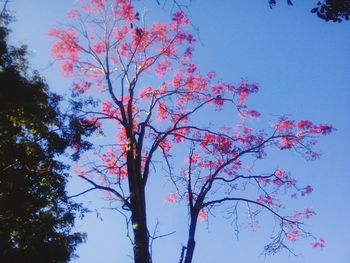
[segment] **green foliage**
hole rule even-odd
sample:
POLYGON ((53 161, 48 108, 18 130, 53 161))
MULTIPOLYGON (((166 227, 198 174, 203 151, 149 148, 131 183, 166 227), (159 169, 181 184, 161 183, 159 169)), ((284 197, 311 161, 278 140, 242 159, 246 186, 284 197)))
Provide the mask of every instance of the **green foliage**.
POLYGON ((76 215, 82 211, 80 206, 68 199, 65 189, 67 177, 67 166, 57 160, 57 156, 63 153, 72 142, 72 134, 77 134, 64 127, 65 120, 58 108, 60 97, 54 94, 49 93, 48 88, 43 79, 35 72, 31 73, 26 58, 26 50, 24 46, 17 48, 9 46, 7 42, 9 16, 1 14, 0 20, 0 166, 0 262, 33 262, 37 263, 66 262, 75 256, 74 252, 77 245, 85 240, 85 234, 71 232, 76 215))

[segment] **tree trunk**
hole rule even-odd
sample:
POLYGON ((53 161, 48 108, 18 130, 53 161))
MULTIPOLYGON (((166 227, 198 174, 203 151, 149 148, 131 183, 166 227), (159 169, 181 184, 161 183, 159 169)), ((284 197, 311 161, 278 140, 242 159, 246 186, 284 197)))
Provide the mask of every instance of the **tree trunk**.
POLYGON ((145 209, 140 207, 139 207, 135 209, 139 211, 133 212, 132 215, 132 225, 134 236, 134 248, 133 246, 134 254, 134 262, 137 263, 150 263, 151 261, 149 250, 149 236, 147 226, 145 209), (141 209, 141 215, 139 212, 141 209))
POLYGON ((146 207, 145 195, 144 188, 140 171, 137 171, 136 167, 136 162, 130 150, 127 155, 128 178, 130 195, 131 214, 131 218, 132 226, 134 237, 134 263, 150 263, 151 259, 149 249, 149 235, 147 226, 146 207))
POLYGON ((197 220, 197 215, 192 215, 191 217, 191 221, 189 230, 187 246, 185 259, 184 263, 191 263, 193 258, 194 251, 196 242, 195 241, 195 235, 197 220))

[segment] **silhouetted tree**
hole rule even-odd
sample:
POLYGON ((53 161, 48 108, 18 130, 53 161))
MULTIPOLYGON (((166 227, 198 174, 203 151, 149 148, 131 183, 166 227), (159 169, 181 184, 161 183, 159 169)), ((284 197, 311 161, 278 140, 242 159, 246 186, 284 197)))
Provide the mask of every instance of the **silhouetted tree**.
POLYGON ((5 4, 1 10, 0 23, 0 169, 0 262, 8 263, 17 262, 31 262, 40 263, 67 262, 73 257, 77 245, 85 240, 85 234, 72 232, 76 215, 83 211, 80 205, 70 201, 65 190, 68 175, 67 166, 56 159, 62 153, 72 144, 74 137, 70 129, 61 129, 65 121, 58 108, 60 97, 49 92, 47 85, 41 76, 36 72, 31 72, 26 57, 27 52, 25 46, 13 47, 8 44, 8 24, 11 18, 6 11, 5 4))
MULTIPOLYGON (((344 20, 349 20, 350 14, 350 1, 348 0, 323 0, 322 2, 318 1, 316 6, 312 10, 311 8, 311 13, 315 13, 320 18, 326 21, 341 22, 344 20)), ((270 9, 271 8, 276 5, 276 0, 269 0, 270 9)), ((287 0, 288 5, 293 5, 292 1, 291 0, 287 0)))

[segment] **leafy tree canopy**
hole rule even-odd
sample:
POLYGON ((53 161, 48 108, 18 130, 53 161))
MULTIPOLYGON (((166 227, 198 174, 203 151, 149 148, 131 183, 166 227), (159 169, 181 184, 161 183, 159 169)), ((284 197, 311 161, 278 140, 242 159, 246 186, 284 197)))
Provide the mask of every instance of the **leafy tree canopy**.
MULTIPOLYGON (((85 235, 81 233, 72 233, 72 229, 76 215, 82 210, 80 206, 69 199, 65 190, 67 179, 66 165, 56 159, 73 142, 74 134, 67 129, 63 129, 64 117, 58 107, 60 97, 49 92, 47 84, 37 72, 31 72, 27 60, 26 46, 13 47, 8 44, 8 24, 11 19, 4 8, 1 14, 0 23, 0 143, 0 262, 66 262, 75 256, 74 252, 77 245, 85 240, 85 235)), ((70 123, 77 123, 73 119, 70 123)))

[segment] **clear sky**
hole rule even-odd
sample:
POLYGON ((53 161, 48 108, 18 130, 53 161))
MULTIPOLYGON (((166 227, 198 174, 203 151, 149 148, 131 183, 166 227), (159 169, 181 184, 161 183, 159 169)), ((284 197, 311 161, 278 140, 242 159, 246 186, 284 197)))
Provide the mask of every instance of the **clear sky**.
MULTIPOLYGON (((315 190, 312 195, 287 205, 314 208, 318 214, 309 221, 308 229, 327 240, 323 251, 310 249, 309 241, 298 241, 294 247, 301 256, 294 257, 285 252, 266 258, 260 254, 268 240, 271 227, 266 216, 257 232, 246 231, 243 227, 237 240, 230 222, 218 214, 216 218, 209 218, 209 223, 199 224, 194 262, 208 263, 212 262, 229 263, 233 262, 248 263, 270 262, 317 263, 335 262, 340 263, 350 263, 350 252, 348 248, 350 233, 350 160, 349 156, 350 142, 350 22, 340 24, 326 23, 308 12, 316 1, 295 0, 295 7, 289 7, 281 0, 277 7, 270 11, 266 0, 220 0, 216 1, 193 0, 191 11, 193 24, 199 28, 202 45, 198 43, 194 58, 202 71, 215 70, 220 79, 234 83, 245 77, 260 84, 260 91, 249 103, 263 114, 261 122, 271 120, 282 114, 288 114, 297 119, 309 119, 317 122, 328 122, 337 129, 332 135, 321 139, 318 147, 323 153, 322 158, 312 162, 307 162, 295 154, 288 153, 268 159, 272 167, 284 166, 303 184, 311 184, 315 190)), ((48 30, 64 18, 65 12, 74 4, 74 0, 49 1, 45 0, 13 0, 8 6, 16 12, 17 22, 12 25, 13 33, 11 40, 15 43, 26 43, 32 52, 31 64, 45 76, 52 90, 61 94, 68 93, 69 82, 60 76, 56 65, 49 67, 51 59, 49 54, 50 42, 47 36, 48 30)), ((81 245, 77 252, 80 257, 75 263, 130 262, 131 247, 125 235, 124 219, 115 211, 108 210, 109 204, 102 200, 102 194, 93 193, 79 199, 92 209, 97 209, 102 217, 102 222, 93 212, 77 224, 77 230, 87 232, 89 237, 86 244, 81 245)), ((178 262, 182 243, 186 242, 186 210, 180 205, 165 204, 163 200, 167 184, 154 180, 149 187, 149 226, 152 230, 158 217, 160 224, 160 234, 176 231, 172 236, 154 241, 154 262, 178 262)), ((166 17, 168 13, 155 5, 156 1, 148 0, 142 5, 149 10, 149 17, 166 17)), ((77 179, 72 179, 69 193, 74 194, 88 186, 77 179)))

